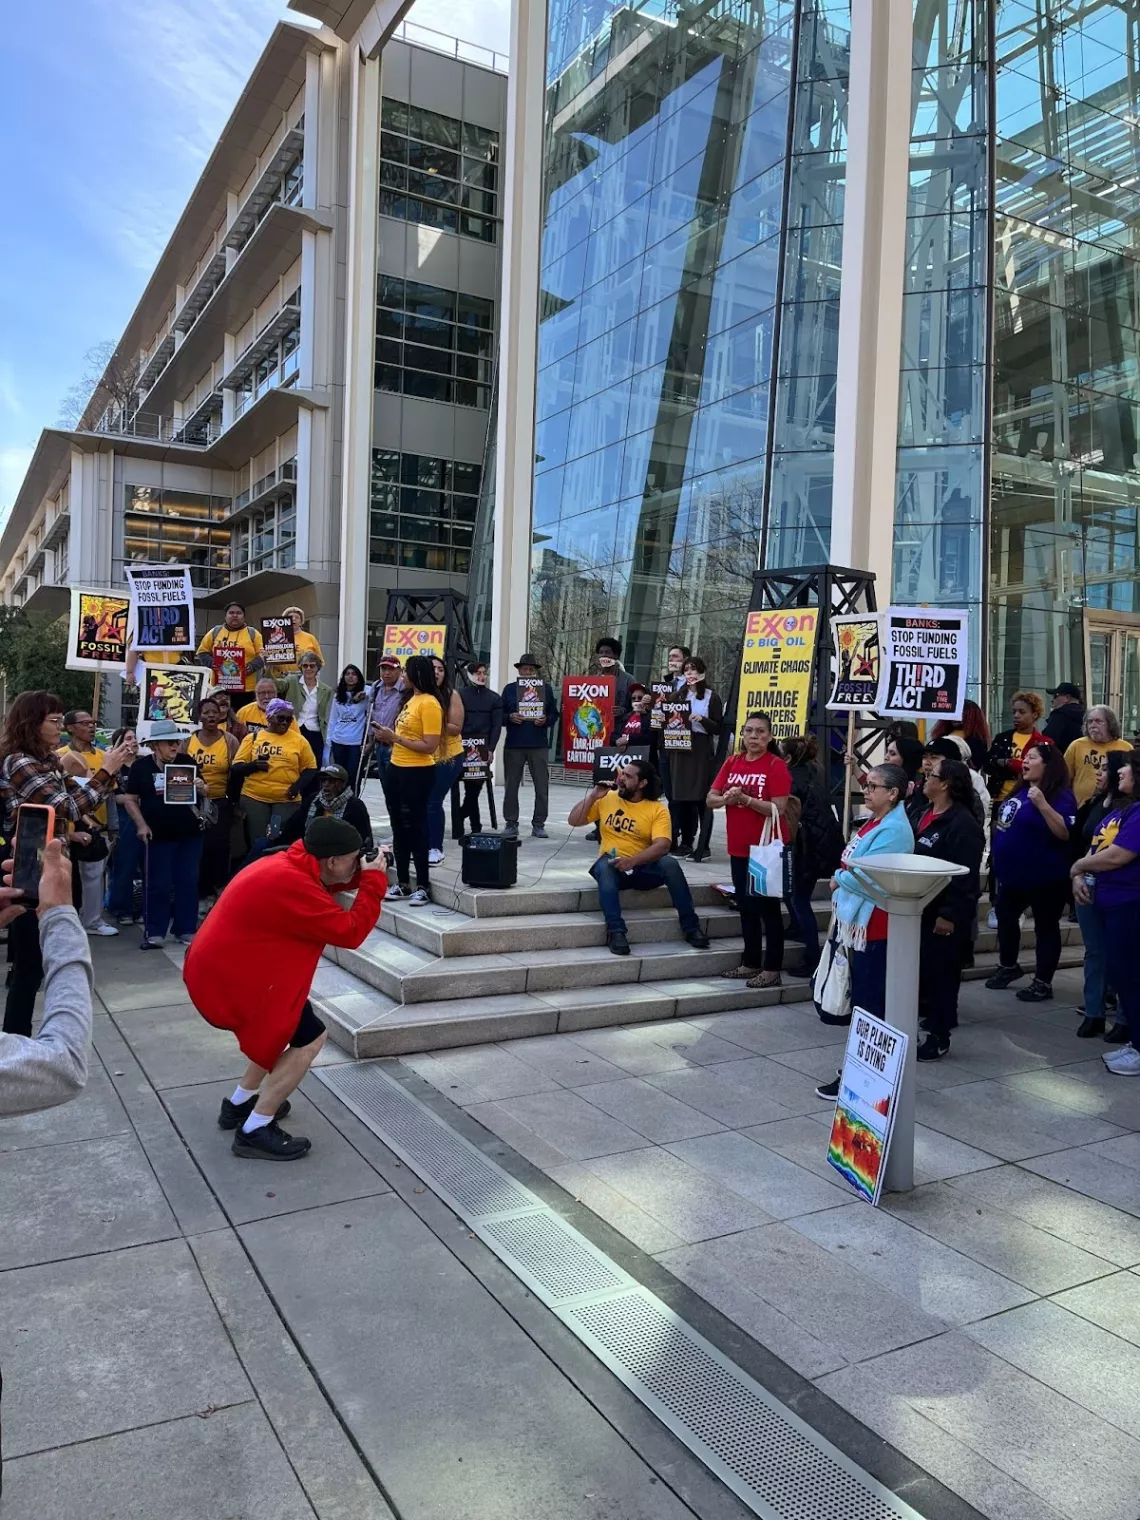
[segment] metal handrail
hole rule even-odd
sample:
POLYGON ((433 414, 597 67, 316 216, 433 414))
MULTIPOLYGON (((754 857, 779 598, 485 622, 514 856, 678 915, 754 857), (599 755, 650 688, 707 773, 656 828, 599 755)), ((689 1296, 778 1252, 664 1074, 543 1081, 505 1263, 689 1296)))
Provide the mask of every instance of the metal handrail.
POLYGON ((397 26, 392 34, 396 39, 444 53, 463 61, 479 64, 505 74, 509 72, 509 57, 505 54, 461 39, 406 19, 397 26))

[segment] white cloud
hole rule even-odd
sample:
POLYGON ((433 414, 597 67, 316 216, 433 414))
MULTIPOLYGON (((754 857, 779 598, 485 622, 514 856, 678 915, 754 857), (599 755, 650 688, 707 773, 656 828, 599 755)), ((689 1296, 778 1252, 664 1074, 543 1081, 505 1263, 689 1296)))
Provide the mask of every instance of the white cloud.
POLYGON ((467 0, 416 0, 406 19, 416 24, 432 28, 449 36, 504 54, 509 52, 510 0, 482 0, 478 7, 473 8, 467 0))

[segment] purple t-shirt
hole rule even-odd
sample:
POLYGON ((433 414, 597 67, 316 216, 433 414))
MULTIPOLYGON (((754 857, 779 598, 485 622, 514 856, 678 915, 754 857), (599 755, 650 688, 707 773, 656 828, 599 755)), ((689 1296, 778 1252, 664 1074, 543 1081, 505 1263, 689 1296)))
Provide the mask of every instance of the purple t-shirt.
MULTIPOLYGON (((992 859, 998 882, 1017 889, 1030 889, 1039 884, 1067 878, 1072 858, 1069 843, 1059 839, 1051 832, 1042 814, 1029 798, 1028 789, 1019 788, 999 804, 995 813, 992 837, 992 859)), ((1071 831, 1074 826, 1077 808, 1073 793, 1065 788, 1053 798, 1050 805, 1064 820, 1071 831)))
POLYGON ((1137 853, 1132 862, 1113 870, 1096 874, 1095 900, 1099 906, 1109 908, 1125 905, 1140 899, 1140 807, 1132 806, 1107 814, 1092 838, 1092 853, 1096 853, 1112 844, 1137 853))

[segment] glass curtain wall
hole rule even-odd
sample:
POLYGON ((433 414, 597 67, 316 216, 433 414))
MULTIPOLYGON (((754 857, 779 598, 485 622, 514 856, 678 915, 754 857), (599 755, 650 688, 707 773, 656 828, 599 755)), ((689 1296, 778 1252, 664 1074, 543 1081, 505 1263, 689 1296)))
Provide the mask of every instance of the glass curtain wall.
POLYGON ((633 8, 552 0, 549 36, 545 207, 539 347, 530 643, 554 673, 581 669, 603 631, 625 636, 625 665, 644 678, 663 665, 666 646, 680 639, 702 650, 723 682, 749 594, 761 530, 794 17, 792 0, 757 5, 735 0, 698 10, 667 2, 633 8))
POLYGON ((1137 555, 1138 466, 1137 371, 1140 342, 1140 8, 1131 0, 1002 0, 996 7, 995 341, 989 592, 992 611, 989 703, 993 714, 1001 713, 1017 687, 1044 688, 1065 679, 1093 683, 1092 697, 1103 700, 1114 684, 1105 665, 1106 635, 1091 634, 1089 669, 1085 669, 1086 620, 1125 623, 1140 611, 1140 567, 1137 555))

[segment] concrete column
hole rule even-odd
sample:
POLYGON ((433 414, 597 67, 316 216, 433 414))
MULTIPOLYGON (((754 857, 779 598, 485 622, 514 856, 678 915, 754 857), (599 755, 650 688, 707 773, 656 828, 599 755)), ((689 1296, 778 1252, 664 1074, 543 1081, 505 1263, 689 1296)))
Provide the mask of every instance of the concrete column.
POLYGON ((305 58, 306 70, 304 94, 304 140, 302 154, 303 182, 301 205, 307 208, 318 206, 318 164, 324 125, 321 116, 321 54, 309 51, 305 58))
POLYGON ((899 388, 905 258, 905 228, 911 125, 912 0, 852 0, 851 61, 848 112, 848 140, 843 239, 830 560, 833 564, 874 571, 880 607, 891 599, 899 388))
POLYGON ((491 684, 498 690, 516 675, 513 666, 528 640, 535 429, 536 373, 543 203, 542 199, 547 14, 545 0, 512 0, 505 156, 502 279, 499 310, 499 390, 496 446, 495 533, 492 579, 491 684))
POLYGON ((349 226, 346 286, 346 347, 340 555, 339 642, 338 670, 350 661, 364 667, 367 636, 369 541, 369 498, 371 467, 378 221, 380 110, 380 57, 357 60, 352 65, 349 226))

